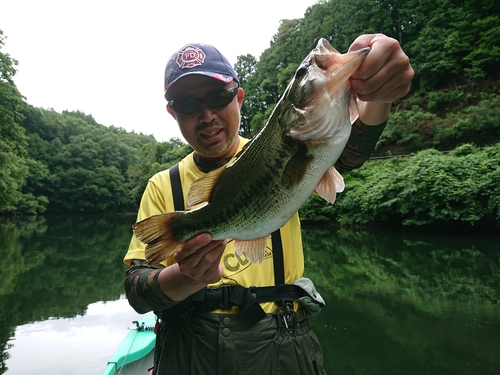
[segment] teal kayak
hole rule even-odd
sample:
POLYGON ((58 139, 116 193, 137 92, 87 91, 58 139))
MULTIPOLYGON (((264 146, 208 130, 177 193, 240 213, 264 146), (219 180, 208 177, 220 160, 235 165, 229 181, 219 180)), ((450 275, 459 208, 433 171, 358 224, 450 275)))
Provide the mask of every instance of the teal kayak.
POLYGON ((154 314, 145 317, 139 321, 134 321, 135 327, 131 329, 119 346, 108 362, 107 366, 102 375, 129 374, 147 374, 147 370, 153 366, 153 355, 156 337, 154 329, 156 318, 154 314))

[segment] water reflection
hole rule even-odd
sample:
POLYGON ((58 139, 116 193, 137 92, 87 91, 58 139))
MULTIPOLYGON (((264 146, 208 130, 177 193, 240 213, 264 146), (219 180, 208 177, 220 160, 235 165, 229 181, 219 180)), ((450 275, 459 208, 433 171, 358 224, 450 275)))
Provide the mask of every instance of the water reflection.
MULTIPOLYGON (((324 348, 327 372, 331 374, 477 374, 500 373, 500 360, 498 356, 500 332, 500 315, 498 302, 500 298, 499 246, 498 236, 446 235, 303 228, 306 263, 306 275, 314 280, 328 305, 318 317, 310 321, 324 348)), ((131 235, 130 226, 136 217, 131 216, 56 216, 9 219, 0 218, 0 255, 3 262, 0 272, 0 374, 10 373, 36 374, 28 362, 31 353, 43 347, 43 363, 46 373, 53 373, 60 363, 61 353, 65 352, 66 362, 75 364, 86 356, 88 373, 100 373, 109 354, 102 354, 98 359, 87 351, 92 346, 84 336, 89 333, 100 336, 92 327, 117 327, 120 333, 129 325, 133 311, 120 299, 125 268, 122 259, 131 235), (93 314, 97 305, 108 314, 93 314), (98 301, 116 301, 102 306, 98 301), (65 330, 64 337, 59 334, 62 326, 65 330), (25 362, 25 369, 17 366, 25 362)), ((64 373, 83 373, 78 367, 72 371, 68 367, 64 373)))
MULTIPOLYGON (((16 327, 24 326, 29 323, 61 318, 74 318, 85 314, 89 305, 97 301, 108 301, 117 300, 123 292, 123 276, 126 268, 122 261, 123 255, 130 239, 131 229, 135 216, 57 216, 18 218, 0 218, 0 258, 2 262, 0 269, 0 374, 6 373, 8 364, 9 348, 13 345, 25 353, 30 351, 31 347, 22 348, 20 343, 9 341, 14 336, 16 327)), ((58 352, 64 345, 58 347, 48 346, 53 349, 53 360, 46 373, 51 373, 59 366, 60 358, 58 352)), ((73 348, 74 354, 67 361, 78 359, 85 346, 73 348)), ((27 367, 21 373, 28 374, 32 367, 27 367)))
POLYGON ((91 375, 100 374, 104 369, 107 362, 127 333, 132 321, 137 320, 138 316, 129 306, 125 298, 105 303, 100 302, 89 305, 84 316, 77 316, 73 318, 52 318, 42 321, 25 324, 16 328, 14 337, 10 342, 8 366, 8 374, 28 374, 35 375, 60 374, 91 375))
POLYGON ((500 373, 500 362, 498 354, 500 347, 500 312, 498 303, 500 295, 499 250, 499 238, 490 236, 432 235, 385 232, 310 230, 304 230, 307 264, 306 275, 316 281, 320 290, 326 294, 327 308, 311 323, 323 344, 327 373, 356 374, 491 374, 500 373))

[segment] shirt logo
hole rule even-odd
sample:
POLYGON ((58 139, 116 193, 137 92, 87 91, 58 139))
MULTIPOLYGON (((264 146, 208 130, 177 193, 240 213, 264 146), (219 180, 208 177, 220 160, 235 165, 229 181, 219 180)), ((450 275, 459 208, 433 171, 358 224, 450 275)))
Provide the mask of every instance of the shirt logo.
POLYGON ((202 65, 204 62, 206 55, 201 49, 194 46, 187 46, 179 51, 176 62, 180 69, 184 69, 191 68, 202 65))

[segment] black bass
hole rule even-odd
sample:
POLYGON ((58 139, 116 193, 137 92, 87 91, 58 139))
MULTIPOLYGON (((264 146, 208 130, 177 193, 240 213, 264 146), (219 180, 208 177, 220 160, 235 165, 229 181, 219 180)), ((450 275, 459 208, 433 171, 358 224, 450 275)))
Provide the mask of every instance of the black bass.
POLYGON ((314 191, 329 202, 334 203, 337 193, 344 190, 343 178, 333 166, 342 152, 350 135, 352 122, 358 117, 356 102, 351 90, 349 79, 361 64, 370 49, 365 48, 355 52, 341 54, 333 48, 327 40, 321 39, 299 67, 264 128, 248 143, 232 163, 206 174, 191 185, 188 196, 189 208, 205 202, 204 206, 187 211, 178 211, 155 215, 133 225, 134 233, 139 240, 147 245, 145 252, 146 259, 154 265, 168 258, 181 248, 184 242, 203 232, 210 232, 214 239, 234 239, 235 251, 255 264, 263 262, 267 241, 270 234, 285 224, 305 202, 314 191))

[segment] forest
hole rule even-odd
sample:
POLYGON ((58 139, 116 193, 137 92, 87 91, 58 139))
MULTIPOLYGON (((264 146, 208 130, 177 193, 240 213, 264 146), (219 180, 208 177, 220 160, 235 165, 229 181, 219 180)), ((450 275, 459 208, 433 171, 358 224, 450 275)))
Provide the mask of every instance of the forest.
MULTIPOLYGON (((370 160, 361 168, 346 174, 346 189, 332 206, 313 196, 301 209, 302 220, 307 223, 330 222, 351 226, 385 222, 414 226, 455 223, 498 227, 500 222, 500 4, 494 0, 465 1, 391 0, 321 0, 308 9, 302 18, 282 21, 268 48, 258 57, 247 54, 238 56, 235 67, 246 95, 242 112, 241 135, 251 137, 263 126, 299 64, 322 36, 327 39, 341 52, 346 52, 354 39, 363 33, 383 33, 398 40, 410 59, 415 72, 411 92, 393 105, 391 118, 370 160)), ((31 215, 49 213, 111 213, 136 211, 144 188, 152 175, 171 166, 193 150, 179 138, 159 143, 153 136, 128 132, 122 128, 97 123, 92 115, 76 111, 57 112, 51 109, 35 107, 26 102, 14 83, 17 62, 15 57, 2 52, 7 37, 0 31, 0 215, 31 215)))

